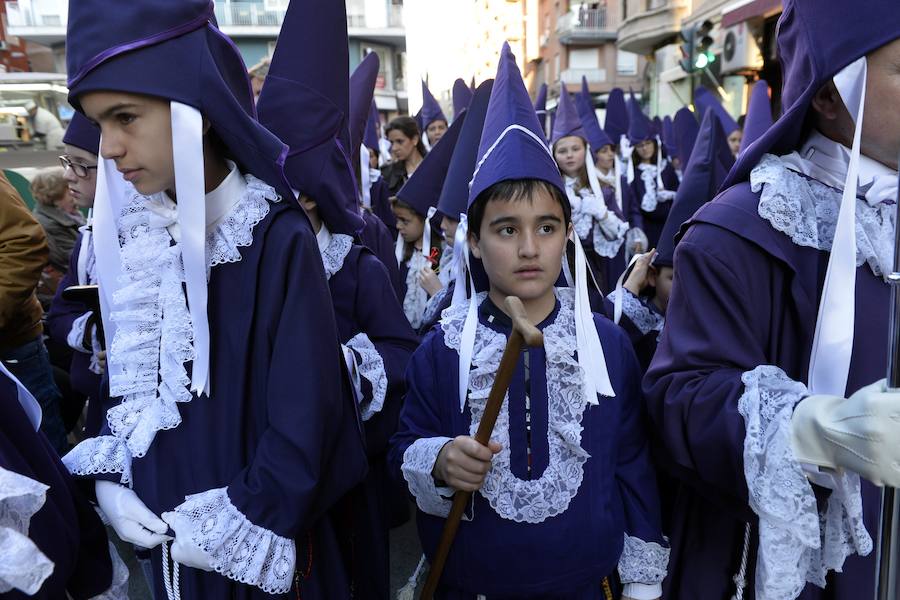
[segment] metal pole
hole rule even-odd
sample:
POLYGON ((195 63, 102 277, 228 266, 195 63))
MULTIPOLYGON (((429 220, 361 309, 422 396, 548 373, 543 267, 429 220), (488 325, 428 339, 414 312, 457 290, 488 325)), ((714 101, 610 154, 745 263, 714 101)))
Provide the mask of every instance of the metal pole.
MULTIPOLYGON (((882 510, 879 531, 876 569, 877 575, 875 600, 896 600, 898 596, 897 576, 898 558, 900 554, 899 539, 895 528, 900 519, 900 496, 894 488, 885 487, 882 496, 882 510)), ((895 227, 895 247, 893 269, 888 279, 891 287, 889 326, 889 339, 887 377, 887 387, 889 391, 896 392, 900 391, 900 198, 898 198, 897 209, 897 219, 895 227)))

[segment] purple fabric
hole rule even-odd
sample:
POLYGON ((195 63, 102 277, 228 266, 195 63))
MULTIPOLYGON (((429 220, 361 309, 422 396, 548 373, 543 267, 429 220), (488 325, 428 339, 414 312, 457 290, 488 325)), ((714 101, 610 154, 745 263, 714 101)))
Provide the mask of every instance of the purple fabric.
MULTIPOLYGON (((386 180, 382 177, 371 185, 370 191, 370 195, 372 203, 372 211, 384 224, 396 240, 396 218, 391 208, 390 201, 390 192, 386 180)), ((396 262, 396 257, 393 261, 396 262)))
POLYGON ((464 110, 468 108, 474 96, 474 91, 460 78, 455 81, 452 90, 452 99, 453 103, 454 119, 458 118, 464 110))
POLYGON ((576 95, 575 102, 584 132, 593 152, 596 153, 604 146, 609 145, 616 145, 613 141, 600 126, 599 121, 596 115, 586 79, 582 77, 582 88, 580 93, 576 95))
POLYGON ((707 111, 701 126, 690 162, 686 165, 683 177, 656 246, 657 254, 654 260, 654 265, 672 267, 678 233, 683 223, 687 222, 699 208, 712 199, 734 162, 721 122, 713 111, 707 111))
POLYGON ((426 216, 429 208, 437 206, 443 185, 447 175, 449 165, 458 139, 466 119, 466 113, 456 119, 441 139, 441 143, 437 145, 429 152, 403 186, 397 193, 397 198, 410 206, 422 217, 426 216))
POLYGON ((483 190, 501 181, 519 179, 540 179, 554 185, 565 195, 564 187, 557 164, 541 141, 544 136, 509 45, 504 43, 490 100, 478 152, 479 157, 469 194, 469 207, 483 190), (509 130, 501 141, 500 137, 506 129, 514 124, 531 131, 534 137, 516 129, 509 130), (491 154, 486 156, 488 149, 495 145, 491 154))
POLYGON ((689 161, 699 130, 699 125, 694 113, 689 108, 681 108, 676 113, 673 122, 674 136, 676 140, 677 150, 677 156, 680 160, 682 169, 686 167, 689 161))
MULTIPOLYGON (((368 148, 377 148, 377 131, 373 132, 375 136, 374 140, 370 138, 371 105, 374 101, 374 89, 380 66, 380 60, 377 53, 371 51, 360 63, 350 76, 349 85, 349 106, 350 150, 356 157, 361 144, 365 143, 368 148)), ((354 164, 359 160, 355 157, 354 164)))
POLYGON ((629 115, 625 100, 624 93, 621 88, 614 88, 609 94, 607 102, 604 129, 609 136, 614 140, 617 146, 622 135, 627 135, 629 128, 629 115))
POLYGON ((439 104, 430 91, 425 81, 423 81, 422 86, 423 104, 419 114, 420 124, 423 135, 430 124, 438 120, 442 120, 446 123, 449 122, 442 110, 439 104))
POLYGON ((741 152, 765 133, 773 125, 769 85, 764 79, 755 83, 751 91, 741 144, 741 152))
POLYGON ((74 146, 95 155, 99 155, 100 129, 80 113, 75 112, 66 130, 63 140, 65 144, 74 146))
POLYGON ((534 104, 535 111, 545 138, 547 137, 548 125, 549 121, 546 106, 548 90, 548 87, 546 83, 542 83, 538 91, 534 104))
POLYGON ((708 89, 703 87, 698 87, 695 91, 695 102, 700 120, 702 121, 703 117, 708 110, 712 110, 718 117, 727 136, 739 128, 738 124, 735 120, 727 111, 721 103, 718 97, 708 89))
POLYGON ((469 187, 477 158, 478 147, 494 80, 487 80, 479 86, 470 105, 466 112, 466 121, 462 127, 453 152, 437 205, 438 209, 444 216, 458 221, 460 214, 466 213, 469 187))
MULTIPOLYGON (((669 533, 673 551, 664 593, 673 598, 727 598, 734 592, 731 578, 738 570, 745 521, 753 523, 751 562, 747 575, 752 588, 756 540, 755 517, 748 506, 743 464, 744 422, 738 411, 738 400, 744 391, 741 374, 763 364, 776 365, 795 381, 805 382, 828 253, 796 245, 757 215, 758 196, 744 183, 728 189, 698 211, 677 248, 674 285, 667 312, 666 327, 643 387, 658 447, 679 484, 672 512, 675 520, 669 533)), ((857 327, 847 393, 885 377, 889 288, 864 265, 857 270, 856 317, 857 327)), ((854 556, 845 561, 843 574, 830 574, 826 591, 807 585, 801 600, 847 600, 874 597, 874 553, 866 558, 854 556)), ((864 519, 869 532, 876 535, 880 498, 875 488, 863 481, 864 519)))
POLYGON ((782 90, 782 115, 768 131, 742 152, 725 182, 722 189, 747 179, 750 172, 764 153, 782 154, 792 151, 799 143, 808 107, 815 92, 838 72, 853 61, 900 37, 900 11, 895 0, 868 0, 863 7, 853 2, 822 2, 815 0, 786 0, 778 25, 778 54, 781 58, 784 86, 782 90))
POLYGON ((654 138, 653 128, 651 120, 645 115, 640 105, 631 92, 627 105, 629 123, 628 136, 632 144, 636 145, 642 141, 654 138))
POLYGON ((678 154, 677 142, 675 138, 673 120, 670 116, 666 115, 662 121, 662 130, 661 137, 666 155, 670 157, 676 157, 678 154))
POLYGON ((399 293, 402 288, 399 270, 394 252, 395 230, 389 230, 385 223, 376 215, 367 211, 363 211, 363 217, 365 221, 365 226, 359 235, 361 244, 370 250, 381 262, 387 271, 392 286, 398 298, 402 299, 399 293))
POLYGON ((582 121, 576 108, 575 104, 566 87, 565 83, 560 83, 560 95, 556 113, 556 117, 551 136, 551 146, 554 146, 561 139, 565 137, 574 136, 580 137, 587 142, 587 137, 582 125, 582 121))
POLYGON ((661 119, 655 115, 651 121, 651 131, 654 136, 662 136, 663 132, 663 128, 661 119))
MULTIPOLYGON (((641 209, 643 224, 643 231, 647 235, 649 246, 654 249, 659 242, 667 218, 672 205, 672 201, 659 201, 655 209, 649 212, 641 209)), ((664 189, 676 191, 679 184, 676 172, 670 162, 666 162, 661 175, 664 189)), ((630 186, 635 202, 640 205, 646 190, 638 168, 635 167, 635 177, 630 186)), ((654 186, 657 184, 654 179, 654 186)))
POLYGON ((260 122, 290 147, 285 166, 285 172, 292 188, 316 201, 318 212, 332 233, 356 235, 364 225, 359 209, 357 186, 350 154, 350 85, 346 74, 349 69, 349 50, 345 42, 347 29, 346 8, 342 3, 329 3, 311 12, 303 3, 294 2, 288 7, 266 81, 257 104, 260 122))

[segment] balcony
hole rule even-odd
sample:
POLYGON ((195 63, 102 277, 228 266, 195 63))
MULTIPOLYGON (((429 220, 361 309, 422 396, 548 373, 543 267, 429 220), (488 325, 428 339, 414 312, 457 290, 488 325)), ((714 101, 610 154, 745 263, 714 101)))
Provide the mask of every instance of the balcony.
POLYGON ((67 10, 67 1, 48 1, 6 2, 8 35, 19 36, 47 46, 64 43, 66 32, 67 10))
POLYGON ((589 85, 603 83, 607 81, 607 74, 606 69, 596 68, 572 68, 561 71, 560 75, 560 80, 568 86, 576 86, 581 85, 582 77, 586 78, 589 85))
POLYGON ((617 36, 617 31, 609 25, 606 8, 597 9, 582 9, 575 12, 570 12, 560 17, 557 23, 557 32, 560 43, 567 45, 595 45, 602 42, 615 40, 617 36))
POLYGON ((687 0, 626 0, 627 4, 629 17, 621 23, 618 29, 618 35, 617 44, 620 49, 642 55, 650 54, 658 47, 664 45, 677 35, 680 30, 682 19, 688 15, 690 10, 687 0))
POLYGON ((279 10, 267 9, 265 4, 258 2, 235 2, 216 0, 215 5, 215 14, 220 30, 230 37, 277 37, 286 10, 279 10))

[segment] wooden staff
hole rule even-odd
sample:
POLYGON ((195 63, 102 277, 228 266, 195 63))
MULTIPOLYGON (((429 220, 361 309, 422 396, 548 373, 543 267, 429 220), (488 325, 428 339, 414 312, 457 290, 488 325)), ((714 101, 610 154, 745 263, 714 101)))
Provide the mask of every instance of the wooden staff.
MULTIPOLYGON (((528 319, 523 304, 519 298, 512 296, 505 299, 506 311, 512 322, 512 330, 508 340, 474 440, 487 447, 507 392, 520 355, 525 345, 537 347, 543 346, 543 335, 528 319)), ((452 507, 447 519, 429 574, 419 600, 431 600, 436 590, 463 514, 473 492, 458 490, 454 495, 452 507)))

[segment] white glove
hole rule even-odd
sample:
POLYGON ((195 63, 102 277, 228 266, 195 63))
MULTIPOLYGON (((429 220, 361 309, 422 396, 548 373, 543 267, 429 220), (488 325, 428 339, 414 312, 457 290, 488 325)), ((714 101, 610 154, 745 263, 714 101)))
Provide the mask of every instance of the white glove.
POLYGON ((171 546, 170 553, 172 560, 186 566, 207 571, 213 571, 211 556, 191 540, 191 532, 192 526, 186 516, 176 512, 166 512, 161 516, 169 524, 175 533, 175 539, 171 546))
POLYGON ((836 469, 847 469, 880 486, 900 487, 900 393, 885 392, 885 381, 883 380, 859 390, 848 399, 821 395, 807 397, 796 406, 792 419, 792 443, 795 456, 800 462, 836 469))
POLYGON ((153 548, 163 542, 172 539, 164 534, 169 530, 167 524, 149 510, 146 506, 131 489, 113 482, 98 480, 95 485, 95 490, 98 504, 117 534, 122 540, 144 548, 153 548))

